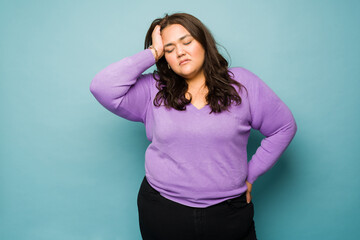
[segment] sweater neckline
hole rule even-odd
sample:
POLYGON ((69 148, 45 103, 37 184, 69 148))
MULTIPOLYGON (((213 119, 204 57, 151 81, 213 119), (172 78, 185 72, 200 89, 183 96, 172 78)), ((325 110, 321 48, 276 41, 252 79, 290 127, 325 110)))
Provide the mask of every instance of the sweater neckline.
POLYGON ((192 109, 198 112, 201 112, 206 110, 209 106, 209 104, 207 104, 201 108, 199 109, 196 107, 191 103, 190 104, 189 103, 190 109, 192 109))

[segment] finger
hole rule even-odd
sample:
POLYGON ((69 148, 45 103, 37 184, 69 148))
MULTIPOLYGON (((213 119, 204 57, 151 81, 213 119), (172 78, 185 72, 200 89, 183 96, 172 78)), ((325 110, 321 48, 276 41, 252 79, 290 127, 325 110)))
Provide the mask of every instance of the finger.
POLYGON ((247 192, 246 195, 247 203, 250 203, 251 199, 251 195, 250 192, 247 192))
POLYGON ((154 29, 152 34, 155 35, 157 35, 159 31, 160 27, 159 25, 156 25, 154 29))

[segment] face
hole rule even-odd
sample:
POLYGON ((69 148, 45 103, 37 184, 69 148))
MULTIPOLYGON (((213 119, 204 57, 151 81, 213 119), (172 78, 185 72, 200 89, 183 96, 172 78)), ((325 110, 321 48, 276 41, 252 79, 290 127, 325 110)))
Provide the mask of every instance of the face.
POLYGON ((205 51, 201 44, 196 40, 191 35, 182 25, 178 24, 173 24, 164 28, 161 33, 162 38, 164 46, 164 55, 166 60, 170 66, 173 71, 177 74, 187 79, 191 79, 203 74, 202 69, 205 57, 205 51))

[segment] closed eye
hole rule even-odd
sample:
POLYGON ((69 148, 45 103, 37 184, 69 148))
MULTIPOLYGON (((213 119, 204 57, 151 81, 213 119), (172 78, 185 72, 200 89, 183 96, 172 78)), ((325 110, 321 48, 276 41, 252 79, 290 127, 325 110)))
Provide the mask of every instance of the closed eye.
MULTIPOLYGON (((170 50, 166 50, 167 53, 171 53, 174 49, 170 50)), ((184 43, 184 45, 188 45, 193 41, 188 41, 190 42, 184 43)))

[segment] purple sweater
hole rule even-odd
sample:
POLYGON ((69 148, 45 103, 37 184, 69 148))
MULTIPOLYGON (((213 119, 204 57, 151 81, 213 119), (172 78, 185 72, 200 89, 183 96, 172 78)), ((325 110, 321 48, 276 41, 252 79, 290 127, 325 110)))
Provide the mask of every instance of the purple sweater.
POLYGON ((156 82, 151 73, 141 74, 156 62, 151 50, 147 49, 125 58, 106 67, 95 76, 90 85, 90 91, 103 106, 114 114, 131 121, 141 122, 145 124, 147 138, 151 142, 145 152, 145 167, 146 177, 150 185, 164 197, 181 204, 193 207, 207 207, 240 195, 247 190, 246 180, 252 183, 260 176, 271 168, 290 143, 296 132, 297 126, 291 111, 269 87, 258 77, 246 69, 239 67, 228 68, 235 74, 235 80, 244 85, 248 91, 239 92, 243 102, 238 106, 233 105, 226 111, 219 114, 209 113, 211 109, 209 105, 199 109, 190 103, 183 112, 172 108, 167 110, 165 106, 155 107, 153 101, 158 90, 155 86, 156 82), (259 130, 265 137, 249 162, 247 160, 247 144, 251 128, 259 130))

